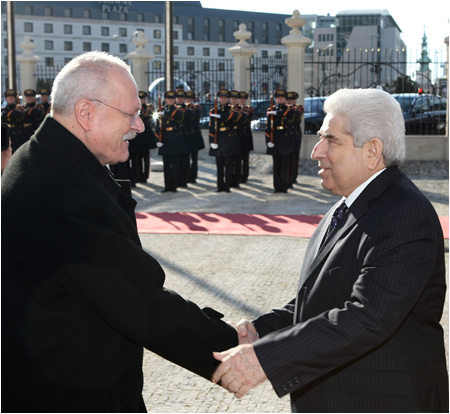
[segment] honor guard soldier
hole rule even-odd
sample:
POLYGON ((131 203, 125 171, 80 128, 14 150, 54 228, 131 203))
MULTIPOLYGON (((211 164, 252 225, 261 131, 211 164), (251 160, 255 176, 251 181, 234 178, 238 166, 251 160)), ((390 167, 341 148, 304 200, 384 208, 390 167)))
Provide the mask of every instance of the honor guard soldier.
POLYGON ((36 91, 32 89, 26 89, 24 93, 26 103, 23 106, 25 114, 23 125, 20 138, 19 146, 28 141, 37 129, 42 121, 44 116, 43 110, 38 107, 36 97, 36 91))
POLYGON ((15 152, 20 145, 21 141, 21 132, 25 115, 23 109, 17 102, 17 92, 12 89, 8 89, 4 94, 6 101, 7 105, 2 108, 2 124, 5 124, 7 126, 11 141, 12 152, 15 152))
POLYGON ((39 90, 40 98, 40 102, 38 106, 43 112, 43 116, 45 119, 45 116, 49 114, 51 109, 50 95, 50 91, 48 89, 44 88, 39 90))
POLYGON ((146 91, 139 91, 139 96, 141 103, 140 117, 146 129, 142 133, 138 133, 134 139, 130 141, 129 146, 130 158, 130 177, 131 185, 134 186, 138 183, 146 183, 150 174, 150 149, 156 148, 156 137, 151 124, 153 118, 154 108, 153 106, 146 103, 148 95, 146 91))
POLYGON ((192 91, 186 91, 186 106, 193 111, 194 115, 192 122, 192 127, 193 131, 192 140, 190 147, 190 160, 189 183, 195 183, 198 176, 198 152, 206 147, 205 146, 200 126, 200 120, 202 112, 202 106, 194 103, 195 99, 195 93, 192 91))
POLYGON ((276 106, 273 105, 273 96, 271 106, 267 112, 268 118, 266 133, 267 154, 272 155, 273 161, 273 173, 274 193, 278 192, 287 193, 290 181, 289 161, 294 148, 294 138, 289 125, 293 123, 295 116, 295 110, 290 108, 286 104, 286 90, 279 90, 275 92, 276 106))
POLYGON ((242 174, 242 155, 245 148, 245 123, 247 118, 247 114, 243 111, 239 103, 239 98, 240 96, 239 91, 233 89, 230 93, 230 100, 231 110, 239 112, 239 117, 234 128, 236 132, 238 139, 240 149, 239 153, 234 156, 232 160, 233 170, 232 187, 239 188, 240 186, 242 174))
POLYGON ((243 128, 244 134, 243 144, 242 159, 242 168, 241 183, 246 183, 248 179, 249 175, 249 159, 250 151, 254 151, 253 138, 251 128, 251 123, 253 119, 254 112, 254 108, 246 105, 248 97, 248 93, 242 90, 239 94, 239 102, 242 109, 246 114, 246 117, 243 128))
POLYGON ((187 108, 185 103, 186 97, 186 93, 183 89, 179 88, 175 91, 176 99, 176 106, 184 111, 184 118, 181 127, 182 134, 186 143, 188 150, 186 153, 181 155, 181 164, 180 183, 180 187, 187 188, 189 179, 190 169, 190 152, 192 147, 191 143, 193 139, 193 129, 192 122, 195 115, 193 110, 187 108))
POLYGON ((286 99, 288 107, 289 106, 293 109, 295 109, 295 115, 294 120, 291 125, 291 128, 294 139, 294 149, 291 158, 290 165, 290 170, 291 174, 290 179, 290 187, 292 187, 297 181, 299 166, 300 152, 302 140, 302 135, 301 124, 303 116, 304 110, 303 105, 297 105, 296 103, 299 96, 297 92, 293 91, 291 92, 287 92, 286 99))
POLYGON ((181 157, 189 152, 188 147, 181 130, 181 126, 184 120, 184 110, 174 104, 176 96, 175 91, 167 91, 165 94, 165 105, 158 114, 159 117, 155 133, 157 138, 158 153, 163 157, 164 179, 165 187, 161 192, 176 192, 180 184, 181 166, 181 157))
POLYGON ((230 92, 225 89, 221 89, 218 94, 220 106, 217 105, 217 98, 214 102, 214 107, 210 112, 210 128, 209 132, 210 150, 209 155, 216 157, 217 175, 217 192, 230 192, 233 176, 233 158, 241 153, 237 133, 235 127, 241 115, 238 111, 232 110, 229 102, 230 92))

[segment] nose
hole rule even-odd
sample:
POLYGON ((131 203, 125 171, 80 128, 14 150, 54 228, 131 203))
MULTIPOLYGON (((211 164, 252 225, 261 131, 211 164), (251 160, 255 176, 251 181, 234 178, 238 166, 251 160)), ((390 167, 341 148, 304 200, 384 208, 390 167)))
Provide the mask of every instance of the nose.
POLYGON ((324 155, 325 147, 324 140, 320 138, 319 142, 317 142, 313 149, 311 154, 311 158, 316 161, 323 157, 324 155))
POLYGON ((144 132, 145 128, 144 124, 140 116, 138 116, 135 121, 132 125, 131 128, 138 133, 140 133, 144 132))

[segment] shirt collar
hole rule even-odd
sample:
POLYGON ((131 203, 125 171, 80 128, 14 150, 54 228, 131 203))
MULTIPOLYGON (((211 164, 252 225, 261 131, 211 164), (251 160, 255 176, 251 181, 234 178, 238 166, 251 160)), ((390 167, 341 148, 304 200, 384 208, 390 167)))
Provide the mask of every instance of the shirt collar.
POLYGON ((371 182, 383 172, 386 168, 384 168, 371 176, 371 177, 359 186, 347 197, 343 197, 341 201, 344 201, 348 208, 351 206, 358 197, 370 183, 371 182))

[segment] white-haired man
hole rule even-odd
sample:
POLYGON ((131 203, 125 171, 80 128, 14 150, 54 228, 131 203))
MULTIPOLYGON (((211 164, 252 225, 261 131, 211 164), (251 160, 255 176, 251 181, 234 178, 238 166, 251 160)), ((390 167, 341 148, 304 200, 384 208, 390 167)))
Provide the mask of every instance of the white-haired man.
POLYGON ((318 135, 319 140, 312 152, 312 158, 318 162, 323 187, 342 198, 324 217, 308 244, 301 272, 298 290, 293 300, 282 309, 274 310, 251 322, 243 320, 238 326, 239 335, 257 332, 261 338, 252 344, 242 345, 215 356, 222 362, 212 379, 239 397, 268 378, 279 396, 290 394, 293 412, 448 412, 448 378, 443 333, 440 323, 446 293, 444 247, 442 229, 435 211, 429 201, 399 169, 405 158, 404 121, 400 107, 393 97, 379 89, 362 90, 340 90, 326 100, 324 108, 327 114, 318 135))
POLYGON ((222 315, 210 308, 203 309, 164 287, 164 271, 155 259, 143 250, 137 233, 134 209, 136 202, 131 198, 130 183, 115 181, 105 165, 128 160, 128 141, 145 129, 139 113, 141 107, 136 84, 128 67, 119 59, 100 52, 89 52, 74 59, 63 68, 54 81, 52 111, 29 142, 21 147, 8 163, 2 181, 2 412, 141 412, 146 410, 141 394, 143 383, 142 363, 144 347, 206 378, 210 379, 216 365, 212 352, 218 345, 222 349, 237 345, 238 338, 234 328, 219 319, 222 315))

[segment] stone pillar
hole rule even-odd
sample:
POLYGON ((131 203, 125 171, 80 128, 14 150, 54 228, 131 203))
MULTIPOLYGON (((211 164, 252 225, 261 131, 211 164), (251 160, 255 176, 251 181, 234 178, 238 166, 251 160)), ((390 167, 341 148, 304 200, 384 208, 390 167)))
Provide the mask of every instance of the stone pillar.
POLYGON ((311 43, 310 39, 303 35, 300 29, 307 21, 301 17, 298 10, 294 10, 292 17, 286 19, 285 21, 288 26, 292 28, 289 35, 281 39, 281 43, 287 47, 288 61, 287 73, 288 77, 287 84, 288 91, 296 91, 299 95, 298 103, 303 104, 305 92, 305 77, 304 73, 305 59, 305 47, 311 43))
POLYGON ((234 46, 227 50, 234 56, 234 89, 240 91, 244 91, 250 94, 251 86, 250 60, 251 56, 257 53, 257 50, 245 41, 251 37, 251 33, 246 30, 246 24, 239 24, 239 30, 233 33, 234 37, 240 41, 234 46))
POLYGON ((126 58, 132 60, 132 73, 139 89, 137 90, 148 91, 149 84, 148 65, 150 60, 155 57, 145 49, 145 45, 150 41, 144 37, 144 32, 138 31, 136 37, 132 41, 137 47, 134 51, 127 54, 126 58))
POLYGON ((31 40, 29 36, 25 36, 24 41, 20 43, 21 48, 25 51, 16 58, 20 65, 20 88, 22 91, 28 89, 32 89, 36 90, 37 86, 35 71, 35 67, 37 62, 38 62, 42 59, 31 51, 36 47, 31 40))

